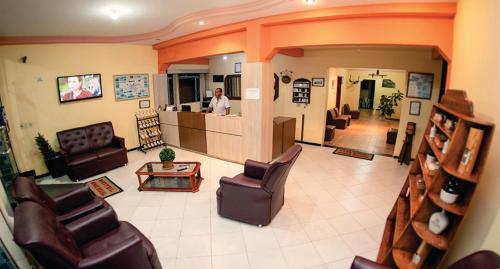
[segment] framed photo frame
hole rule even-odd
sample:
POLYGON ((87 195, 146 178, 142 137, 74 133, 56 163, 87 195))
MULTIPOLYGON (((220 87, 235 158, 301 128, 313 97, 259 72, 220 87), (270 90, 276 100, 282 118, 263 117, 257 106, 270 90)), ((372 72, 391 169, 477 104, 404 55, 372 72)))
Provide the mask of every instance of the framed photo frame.
POLYGON ((241 62, 238 62, 234 64, 234 72, 237 73, 241 73, 241 62))
POLYGON ((139 108, 141 109, 150 108, 150 100, 148 99, 146 100, 139 100, 139 108))
POLYGON ((325 79, 323 78, 312 78, 312 86, 317 87, 324 87, 324 85, 325 79))
POLYGON ((426 99, 430 100, 432 97, 432 93, 434 74, 430 73, 425 73, 409 72, 408 77, 408 84, 406 96, 407 97, 411 98, 426 99))
POLYGON ((115 101, 123 101, 142 98, 149 97, 149 75, 145 73, 146 74, 134 74, 116 75, 113 77, 115 94, 115 101))
POLYGON ((410 101, 410 105, 409 114, 414 116, 418 116, 420 115, 421 107, 421 102, 419 101, 410 101))

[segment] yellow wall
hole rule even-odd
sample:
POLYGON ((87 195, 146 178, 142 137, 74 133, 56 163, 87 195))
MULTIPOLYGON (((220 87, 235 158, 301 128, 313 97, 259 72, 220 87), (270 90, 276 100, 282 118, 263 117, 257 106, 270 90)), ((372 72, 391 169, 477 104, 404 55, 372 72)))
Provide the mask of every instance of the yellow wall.
POLYGON ((16 160, 21 171, 35 169, 38 175, 47 171, 42 158, 35 145, 34 138, 38 131, 43 134, 57 150, 58 144, 55 134, 57 131, 105 121, 113 122, 115 133, 120 136, 124 137, 128 148, 138 147, 138 141, 134 114, 138 109, 138 100, 123 101, 117 102, 114 96, 113 75, 139 73, 150 73, 150 99, 153 99, 152 88, 152 75, 157 69, 157 53, 150 46, 140 45, 100 44, 67 44, 63 45, 34 45, 0 46, 0 94, 2 102, 5 107, 11 128, 10 135, 16 160), (86 73, 100 73, 102 78, 103 98, 59 104, 56 77, 60 76, 86 73), (20 129, 20 123, 32 123, 32 127, 20 129), (22 56, 27 56, 27 63, 23 64, 19 60, 22 56))
POLYGON ((500 66, 500 0, 459 0, 457 12, 455 19, 454 34, 453 61, 451 75, 450 88, 466 90, 469 98, 474 102, 475 114, 486 118, 496 124, 492 145, 479 186, 464 221, 462 229, 458 231, 458 238, 449 253, 447 263, 452 262, 472 252, 482 249, 491 249, 500 254, 500 218, 499 214, 500 198, 500 185, 498 165, 500 161, 500 137, 499 132, 500 120, 498 116, 498 107, 500 99, 500 78, 499 74, 500 66))
MULTIPOLYGON (((332 108, 336 101, 328 97, 335 97, 337 79, 330 71, 330 67, 343 67, 337 70, 337 76, 343 76, 348 81, 347 69, 360 68, 406 70, 410 72, 417 72, 434 73, 434 79, 433 96, 431 100, 423 100, 406 98, 401 105, 400 129, 405 129, 408 121, 417 122, 417 133, 414 140, 413 153, 416 154, 418 143, 422 137, 432 106, 438 100, 441 68, 441 60, 432 59, 432 53, 431 49, 403 48, 358 47, 360 48, 306 49, 304 57, 296 58, 278 54, 273 58, 272 63, 277 74, 286 69, 293 71, 292 80, 303 77, 309 79, 313 77, 325 77, 325 87, 312 87, 312 93, 311 104, 305 108, 291 102, 291 84, 284 84, 280 81, 280 97, 274 102, 274 115, 296 117, 297 121, 296 139, 300 139, 301 116, 304 112, 306 118, 305 122, 304 141, 323 144, 326 113, 327 108, 332 108), (410 99, 422 101, 422 112, 420 117, 408 115, 410 99)), ((395 153, 399 154, 404 136, 404 131, 397 139, 395 153)), ((343 83, 341 91, 346 92, 347 83, 343 83)), ((402 88, 406 95, 406 84, 402 88)))

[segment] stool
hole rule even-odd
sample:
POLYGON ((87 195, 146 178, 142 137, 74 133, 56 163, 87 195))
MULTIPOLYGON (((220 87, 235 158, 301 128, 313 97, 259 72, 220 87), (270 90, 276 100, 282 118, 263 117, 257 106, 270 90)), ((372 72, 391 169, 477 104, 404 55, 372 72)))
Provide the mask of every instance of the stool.
POLYGON ((327 125, 325 129, 325 133, 324 140, 327 141, 332 141, 334 137, 335 133, 335 131, 336 127, 332 125, 327 125))
POLYGON ((396 142, 397 135, 398 131, 398 129, 393 128, 389 128, 387 132, 387 135, 386 144, 395 144, 396 142))

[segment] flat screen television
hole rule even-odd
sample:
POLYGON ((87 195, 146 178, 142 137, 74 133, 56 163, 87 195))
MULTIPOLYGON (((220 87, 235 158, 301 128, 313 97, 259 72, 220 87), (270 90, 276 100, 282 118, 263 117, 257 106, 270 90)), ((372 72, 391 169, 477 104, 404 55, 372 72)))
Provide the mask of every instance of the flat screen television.
POLYGON ((101 74, 86 74, 84 75, 74 75, 70 76, 58 77, 57 79, 59 98, 60 103, 96 98, 102 97, 101 74))
POLYGON ((224 82, 224 75, 213 75, 213 82, 224 82))

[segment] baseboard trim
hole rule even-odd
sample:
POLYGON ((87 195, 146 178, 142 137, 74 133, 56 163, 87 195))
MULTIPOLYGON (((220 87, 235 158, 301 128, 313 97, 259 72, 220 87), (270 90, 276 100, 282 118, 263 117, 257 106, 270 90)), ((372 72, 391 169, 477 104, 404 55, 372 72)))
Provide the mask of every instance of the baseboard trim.
POLYGON ((322 146, 321 144, 317 143, 309 142, 305 141, 301 141, 295 140, 296 143, 306 144, 309 145, 318 146, 322 146))

